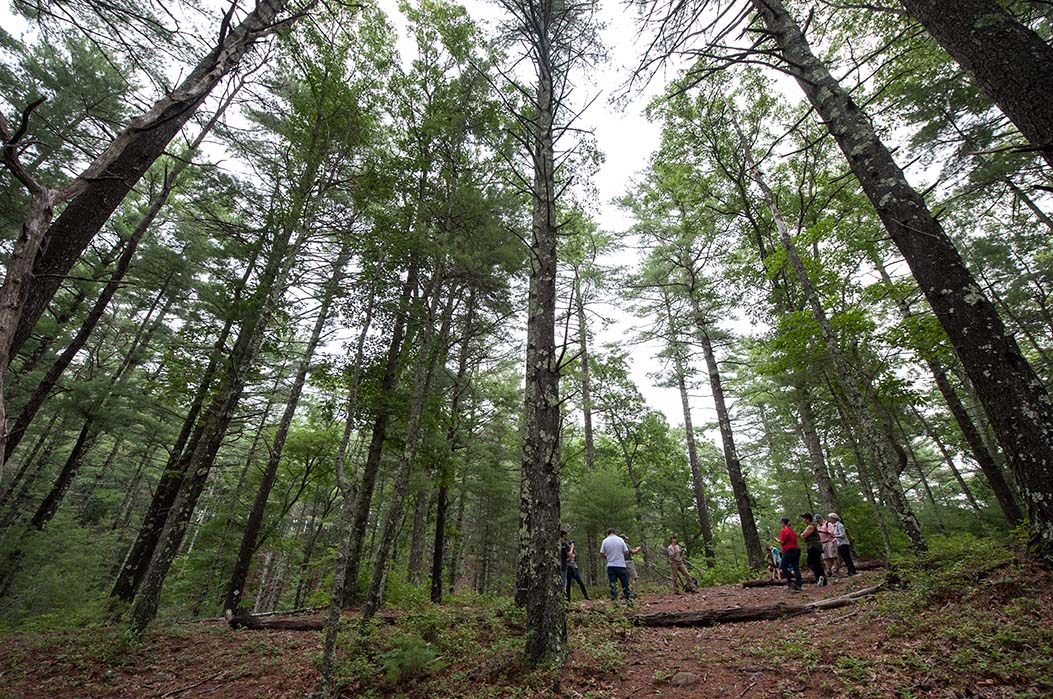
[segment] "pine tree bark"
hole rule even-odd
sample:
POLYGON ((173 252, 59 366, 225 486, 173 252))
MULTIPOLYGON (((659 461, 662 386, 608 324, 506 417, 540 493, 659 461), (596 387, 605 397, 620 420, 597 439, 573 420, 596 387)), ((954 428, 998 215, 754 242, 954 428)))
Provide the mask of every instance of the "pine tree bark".
POLYGON ((439 306, 445 284, 445 271, 441 261, 429 285, 429 306, 418 343, 419 348, 411 394, 410 410, 407 423, 404 448, 400 458, 375 554, 372 574, 361 612, 363 621, 369 621, 380 608, 385 580, 392 561, 395 541, 402 518, 419 441, 421 416, 431 387, 433 376, 448 335, 456 299, 456 292, 451 287, 440 319, 439 306))
MULTIPOLYGON (((195 508, 244 389, 252 363, 259 349, 271 318, 284 291, 284 281, 299 250, 308 236, 310 226, 301 226, 295 240, 290 239, 294 226, 298 225, 305 199, 301 198, 283 228, 276 236, 250 306, 251 310, 243 321, 236 341, 226 362, 227 366, 208 407, 203 413, 199 439, 194 448, 185 453, 175 471, 185 474, 164 524, 159 539, 142 580, 130 617, 130 632, 133 637, 140 637, 147 625, 155 616, 165 578, 181 546, 195 508)), ((299 192, 305 197, 313 177, 308 169, 301 180, 299 192)))
POLYGON ((319 343, 346 265, 351 255, 350 245, 345 243, 342 250, 336 256, 330 276, 326 283, 316 319, 299 362, 283 413, 278 425, 255 499, 247 519, 237 557, 226 588, 224 610, 233 614, 237 613, 244 591, 252 558, 256 550, 268 500, 276 478, 283 451, 316 350, 319 343))
POLYGON ((418 283, 418 262, 413 260, 402 288, 399 304, 393 324, 392 333, 380 386, 380 395, 371 433, 371 439, 361 477, 354 485, 354 495, 351 507, 354 513, 349 530, 350 546, 347 562, 342 602, 344 608, 351 605, 359 598, 358 583, 360 563, 373 496, 392 409, 393 395, 397 385, 401 358, 406 345, 410 344, 410 332, 407 327, 407 316, 411 299, 418 283))
POLYGON ((904 257, 949 338, 979 396, 1010 461, 1029 510, 1031 552, 1038 557, 1053 558, 1053 400, 1003 324, 990 300, 986 298, 921 195, 913 189, 861 110, 811 50, 807 40, 780 0, 751 0, 794 77, 840 147, 890 235, 904 257))
POLYGON ((903 530, 916 553, 924 552, 927 547, 920 525, 903 493, 899 480, 902 469, 899 458, 894 452, 898 447, 890 436, 884 435, 871 414, 858 379, 841 349, 840 344, 796 248, 788 227, 773 193, 757 163, 732 111, 731 120, 743 146, 744 157, 750 172, 776 225, 788 261, 819 329, 824 344, 861 434, 865 448, 876 465, 882 491, 886 499, 891 505, 903 530))
POLYGON ((765 558, 756 525, 752 501, 736 448, 729 412, 727 407, 719 368, 710 336, 708 324, 695 296, 693 278, 689 291, 692 308, 692 313, 696 326, 696 336, 702 348, 721 435, 726 467, 728 471, 743 534, 748 564, 754 571, 763 568, 765 558))
MULTIPOLYGON (((341 499, 341 505, 334 534, 338 544, 329 605, 325 620, 323 648, 320 672, 319 693, 322 699, 331 699, 337 690, 334 681, 334 664, 336 643, 340 625, 341 613, 344 603, 352 544, 349 534, 355 515, 355 497, 353 481, 347 474, 348 449, 358 406, 358 392, 364 354, 365 342, 371 327, 382 265, 378 262, 361 328, 357 340, 347 399, 344 432, 335 460, 335 476, 341 499)), ((406 296, 401 301, 409 301, 406 296)))
MULTIPOLYGON (((45 247, 32 264, 32 281, 27 290, 25 302, 9 317, 5 316, 0 325, 10 322, 14 332, 10 347, 13 355, 21 347, 69 271, 114 211, 147 170, 163 153, 168 144, 193 115, 219 82, 236 68, 247 53, 257 42, 288 22, 279 22, 279 16, 289 4, 289 0, 260 0, 236 27, 230 27, 230 14, 224 18, 217 45, 203 58, 176 88, 154 103, 148 111, 132 120, 75 181, 76 193, 53 223, 50 208, 46 211, 45 247)), ((309 3, 296 16, 302 16, 313 3, 309 3)), ((6 368, 7 357, 0 356, 6 368)))
POLYGON ((523 435, 520 558, 517 579, 523 587, 527 630, 526 655, 534 664, 563 658, 566 644, 566 620, 559 572, 558 545, 560 526, 560 443, 559 356, 556 351, 555 322, 557 263, 557 239, 554 140, 554 122, 557 108, 550 41, 552 6, 548 1, 527 14, 527 20, 537 23, 530 40, 534 46, 537 83, 531 153, 534 161, 533 198, 527 319, 527 347, 525 361, 525 412, 523 435))
MULTIPOLYGON (((134 599, 161 535, 166 520, 185 477, 183 455, 194 451, 203 434, 203 426, 198 421, 221 364, 228 339, 233 329, 235 316, 231 313, 226 319, 217 337, 187 414, 156 487, 149 507, 133 543, 125 557, 110 593, 111 600, 129 603, 134 599)), ((232 307, 237 307, 259 260, 259 246, 251 256, 233 294, 232 307)))
POLYGON ((809 455, 815 481, 818 488, 822 505, 827 512, 838 511, 837 498, 827 466, 818 434, 815 416, 812 406, 812 398, 806 384, 799 376, 795 376, 794 385, 794 396, 800 421, 801 436, 809 455))
POLYGON ((443 591, 442 574, 446 543, 447 512, 449 505, 449 488, 455 477, 455 458, 461 444, 461 404, 467 388, 467 378, 470 354, 470 344, 474 334, 475 300, 475 290, 471 289, 467 300, 458 359, 458 369, 454 379, 450 409, 450 423, 447 431, 446 440, 448 451, 439 470, 435 526, 430 577, 430 598, 433 603, 441 603, 443 591))
POLYGON ((901 0, 902 5, 955 60, 982 90, 1003 112, 1033 146, 1048 165, 1053 166, 1053 48, 1035 32, 1014 18, 996 0, 957 0, 951 4, 944 0, 901 0))
MULTIPOLYGON (((1018 525, 1024 518, 1001 469, 988 449, 974 423, 951 384, 944 368, 941 363, 926 352, 923 358, 937 386, 968 445, 976 461, 987 480, 995 496, 1010 527, 1018 525)), ((891 289, 896 289, 878 253, 874 251, 871 257, 884 283, 891 289)), ((914 315, 905 299, 900 294, 895 294, 895 301, 900 313, 904 319, 910 319, 914 315)), ((975 502, 953 464, 949 461, 958 481, 970 501, 975 502)))
MULTIPOLYGON (((686 380, 687 374, 687 366, 681 350, 682 346, 677 337, 672 337, 674 369, 681 401, 687 449, 697 516, 703 540, 703 548, 707 567, 712 569, 715 565, 714 538, 708 510, 708 504, 698 456, 689 397, 686 380)), ((667 323, 670 333, 674 333, 674 328, 671 305, 668 295, 663 294, 667 323)))

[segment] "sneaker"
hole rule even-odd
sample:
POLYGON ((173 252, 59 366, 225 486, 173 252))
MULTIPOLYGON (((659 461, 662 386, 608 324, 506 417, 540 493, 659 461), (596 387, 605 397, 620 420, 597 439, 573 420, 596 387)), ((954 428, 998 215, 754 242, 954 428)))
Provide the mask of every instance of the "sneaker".
POLYGON ((799 587, 794 586, 796 587, 790 588, 790 589, 792 593, 801 593, 803 588, 799 587))
POLYGON ((821 587, 826 585, 826 580, 825 576, 820 576, 816 582, 816 587, 821 587))

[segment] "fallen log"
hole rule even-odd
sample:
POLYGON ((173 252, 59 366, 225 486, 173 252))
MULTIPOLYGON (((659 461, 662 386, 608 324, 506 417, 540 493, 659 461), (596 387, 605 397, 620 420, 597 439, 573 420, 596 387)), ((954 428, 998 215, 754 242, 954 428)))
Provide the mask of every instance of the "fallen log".
POLYGON ((692 626, 713 626, 719 624, 772 620, 813 613, 820 610, 833 609, 846 606, 862 598, 875 594, 882 589, 884 585, 876 585, 837 597, 820 600, 802 605, 777 604, 747 607, 737 607, 680 612, 661 612, 637 615, 630 618, 634 624, 651 627, 692 626))
MULTIPOLYGON (((782 579, 775 580, 767 578, 763 579, 747 580, 742 583, 743 588, 786 586, 786 581, 782 579)), ((856 571, 869 571, 878 570, 886 567, 886 563, 881 560, 868 560, 855 563, 856 571)), ((814 584, 815 578, 810 575, 810 571, 808 571, 808 575, 804 575, 805 571, 802 571, 802 579, 804 583, 810 583, 814 584)))
MULTIPOLYGON (((324 629, 325 619, 321 617, 295 618, 277 618, 272 614, 251 614, 243 612, 228 616, 228 624, 235 629, 263 630, 312 631, 318 631, 324 629)), ((390 624, 396 623, 398 616, 389 614, 387 615, 376 615, 374 619, 390 624)))

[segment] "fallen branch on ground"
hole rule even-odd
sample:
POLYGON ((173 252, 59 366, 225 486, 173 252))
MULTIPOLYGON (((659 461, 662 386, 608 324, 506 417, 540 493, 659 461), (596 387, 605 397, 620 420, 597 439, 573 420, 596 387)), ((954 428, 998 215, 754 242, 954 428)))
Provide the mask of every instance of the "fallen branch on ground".
MULTIPOLYGON (((228 618, 229 625, 235 629, 262 630, 311 631, 318 631, 324 629, 325 619, 321 617, 297 618, 292 619, 282 618, 277 618, 272 614, 261 614, 255 615, 243 612, 236 613, 228 618)), ((392 615, 376 615, 374 619, 391 624, 395 623, 399 617, 392 615)))
POLYGON ((716 624, 771 620, 813 613, 820 610, 839 608, 876 593, 883 588, 883 584, 866 588, 837 597, 820 600, 802 605, 777 604, 748 607, 738 607, 680 612, 661 612, 632 616, 631 621, 638 625, 653 627, 680 626, 711 626, 716 624))

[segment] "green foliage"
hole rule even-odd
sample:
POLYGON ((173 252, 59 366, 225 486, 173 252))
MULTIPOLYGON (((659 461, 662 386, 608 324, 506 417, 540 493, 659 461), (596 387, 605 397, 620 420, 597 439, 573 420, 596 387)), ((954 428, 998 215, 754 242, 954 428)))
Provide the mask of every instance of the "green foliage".
POLYGON ((386 679, 390 683, 395 684, 405 678, 409 678, 442 669, 445 665, 438 657, 432 645, 418 637, 407 635, 397 639, 393 647, 386 651, 379 654, 378 657, 384 669, 386 679))

